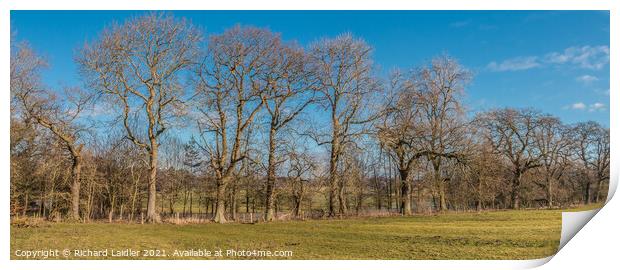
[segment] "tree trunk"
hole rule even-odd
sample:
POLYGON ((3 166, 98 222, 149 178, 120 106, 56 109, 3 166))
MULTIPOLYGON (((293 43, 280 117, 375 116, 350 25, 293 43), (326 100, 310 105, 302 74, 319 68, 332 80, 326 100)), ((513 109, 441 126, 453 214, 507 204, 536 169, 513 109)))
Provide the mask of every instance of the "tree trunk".
POLYGON ((483 191, 483 183, 482 178, 478 175, 479 179, 478 177, 477 194, 478 198, 477 199, 476 205, 476 209, 479 213, 482 209, 483 197, 482 193, 483 191))
POLYGON ((303 198, 304 193, 304 189, 303 182, 301 181, 299 181, 299 189, 294 196, 294 215, 297 219, 300 216, 301 206, 303 198))
POLYGON ((110 207, 108 214, 109 223, 112 223, 113 219, 114 211, 115 199, 117 199, 113 196, 111 200, 111 204, 110 207))
POLYGON ((387 208, 389 213, 392 209, 393 205, 392 198, 393 198, 392 193, 393 189, 392 184, 392 178, 391 167, 389 170, 389 173, 387 181, 387 194, 388 204, 387 208))
POLYGON ((363 198, 363 193, 360 191, 357 196, 356 207, 356 215, 360 216, 359 215, 362 208, 363 198))
POLYGON ((551 177, 547 177, 546 190, 547 200, 547 204, 548 208, 552 208, 553 207, 553 203, 552 182, 551 177))
POLYGON ((401 200, 400 213, 404 215, 410 215, 412 214, 411 203, 411 198, 409 195, 411 187, 410 183, 408 180, 408 171, 403 169, 399 169, 399 171, 401 179, 401 200))
POLYGON ((345 194, 346 182, 342 179, 344 178, 339 178, 338 191, 339 211, 339 215, 342 216, 346 216, 348 211, 346 193, 345 194))
POLYGON ((169 214, 172 216, 174 214, 174 210, 173 205, 174 207, 174 201, 173 196, 172 194, 169 198, 169 214))
POLYGON ((216 182, 217 188, 216 203, 214 216, 213 217, 213 221, 217 223, 226 223, 227 221, 225 215, 225 203, 226 189, 226 185, 228 181, 228 178, 221 178, 223 179, 218 179, 217 184, 216 182))
POLYGON ((439 207, 442 212, 447 210, 446 196, 445 193, 445 183, 443 179, 439 179, 438 187, 439 189, 439 201, 440 207, 439 207))
POLYGON ((156 208, 156 198, 157 194, 156 185, 157 167, 158 153, 158 147, 157 143, 155 139, 151 139, 150 163, 149 166, 150 174, 149 172, 148 190, 147 213, 147 222, 152 223, 159 223, 161 220, 156 208))
POLYGON ((422 192, 423 190, 420 184, 419 186, 418 184, 417 189, 417 207, 416 211, 419 213, 422 213, 423 211, 422 204, 423 206, 423 201, 422 192))
MULTIPOLYGON (((134 190, 132 195, 131 204, 130 220, 133 221, 134 216, 135 212, 135 204, 138 191, 138 189, 137 180, 134 185, 134 190)), ((163 211, 163 204, 164 200, 162 198, 162 213, 163 211)))
POLYGON ((246 189, 246 197, 245 195, 246 199, 245 201, 246 209, 246 213, 249 213, 249 206, 250 200, 249 193, 249 189, 246 189))
POLYGON ((588 184, 587 182, 584 192, 584 198, 585 204, 589 204, 590 202, 590 194, 591 184, 588 180, 588 184))
POLYGON ((210 199, 207 197, 205 197, 205 215, 206 217, 209 212, 210 199))
POLYGON ((300 214, 301 202, 301 198, 299 196, 295 196, 294 199, 294 212, 293 210, 294 216, 295 218, 299 218, 300 214))
MULTIPOLYGON (((162 197, 160 204, 160 213, 164 213, 164 198, 162 197)), ((133 216, 133 213, 132 214, 133 216)))
POLYGON ((329 197, 328 216, 333 218, 336 214, 336 195, 338 187, 337 167, 338 157, 337 150, 338 152, 339 145, 336 138, 334 138, 331 145, 330 162, 329 190, 329 197))
POLYGON ((275 173, 276 169, 275 158, 275 129, 272 125, 271 129, 270 127, 269 142, 268 167, 267 172, 266 195, 265 208, 264 219, 268 222, 273 220, 274 215, 273 211, 274 203, 274 188, 276 177, 275 173))
POLYGON ((519 209, 520 207, 520 194, 519 196, 520 186, 521 172, 517 171, 513 178, 512 184, 511 199, 512 204, 511 208, 514 209, 519 209))
POLYGON ((185 217, 186 213, 186 208, 188 200, 188 193, 187 189, 185 189, 183 195, 184 195, 183 202, 183 207, 182 216, 185 217))
POLYGON ((234 183, 233 181, 232 191, 231 189, 230 196, 230 205, 231 219, 233 220, 237 220, 237 202, 236 197, 237 193, 236 178, 234 183))
POLYGON ((276 218, 278 216, 279 208, 279 202, 277 199, 274 202, 275 214, 276 218))
POLYGON ((78 221, 80 219, 79 212, 80 188, 81 162, 81 156, 73 156, 72 173, 72 177, 71 194, 71 210, 70 214, 69 219, 78 221))
POLYGON ((447 211, 447 207, 445 195, 445 185, 444 181, 441 176, 440 166, 441 160, 437 158, 433 162, 433 166, 434 170, 433 175, 434 181, 438 190, 439 202, 439 207, 438 207, 441 212, 447 211))
POLYGON ((602 187, 605 179, 601 177, 599 177, 599 179, 597 183, 597 186, 595 196, 595 202, 598 203, 601 201, 603 191, 602 187))
POLYGON ((26 192, 24 198, 24 206, 22 214, 25 218, 27 216, 27 212, 29 207, 29 193, 26 192))
POLYGON ((189 214, 191 218, 193 214, 193 193, 194 192, 190 191, 190 197, 189 210, 189 214))

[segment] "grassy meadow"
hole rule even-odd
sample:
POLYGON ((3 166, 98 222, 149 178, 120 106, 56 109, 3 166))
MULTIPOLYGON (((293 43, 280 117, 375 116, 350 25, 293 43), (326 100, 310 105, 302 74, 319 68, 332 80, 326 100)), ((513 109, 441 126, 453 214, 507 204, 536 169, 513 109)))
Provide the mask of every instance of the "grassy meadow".
MULTIPOLYGON (((510 210, 475 213, 447 213, 439 215, 419 215, 408 217, 389 217, 373 218, 295 221, 249 224, 192 224, 184 225, 164 224, 44 223, 34 227, 23 227, 11 226, 11 259, 24 259, 15 255, 17 250, 64 249, 86 249, 99 250, 104 249, 163 250, 167 255, 158 257, 127 256, 113 257, 81 257, 80 259, 248 259, 256 258, 261 259, 530 259, 546 257, 555 253, 559 244, 561 228, 561 212, 566 210, 510 210), (219 257, 173 256, 174 250, 182 251, 191 249, 216 250, 221 249, 287 251, 292 251, 292 256, 281 257, 227 256, 219 257)), ((591 206, 580 210, 592 209, 596 206, 591 206)), ((77 259, 71 255, 67 259, 77 259)))

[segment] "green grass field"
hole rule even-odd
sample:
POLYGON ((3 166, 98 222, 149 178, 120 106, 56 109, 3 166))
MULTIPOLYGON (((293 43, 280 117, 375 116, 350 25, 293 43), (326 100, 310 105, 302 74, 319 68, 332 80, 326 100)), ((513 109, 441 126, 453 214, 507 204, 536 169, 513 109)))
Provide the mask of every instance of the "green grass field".
MULTIPOLYGON (((559 244, 561 228, 561 210, 520 210, 473 213, 449 213, 431 216, 393 217, 335 220, 322 220, 279 222, 267 224, 199 224, 187 225, 157 224, 153 225, 92 223, 86 224, 46 223, 38 227, 20 228, 11 226, 11 259, 23 259, 15 255, 17 250, 64 249, 89 249, 93 250, 112 249, 131 249, 135 250, 154 249, 165 251, 166 257, 104 257, 108 259, 202 259, 206 257, 174 257, 172 253, 176 250, 200 249, 213 250, 219 249, 285 251, 292 251, 292 257, 260 257, 260 259, 530 259, 546 257, 555 253, 559 244)), ((251 256, 223 257, 208 258, 229 259, 239 259, 258 258, 251 256)), ((102 257, 83 257, 80 259, 101 259, 102 257)), ((580 210, 595 208, 591 206, 580 210)))

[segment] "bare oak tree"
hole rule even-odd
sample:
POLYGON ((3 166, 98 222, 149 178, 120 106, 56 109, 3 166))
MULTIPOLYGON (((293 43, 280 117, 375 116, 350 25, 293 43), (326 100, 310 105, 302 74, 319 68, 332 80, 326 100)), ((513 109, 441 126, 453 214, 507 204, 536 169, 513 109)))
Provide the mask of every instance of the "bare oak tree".
POLYGON ((610 160, 610 141, 609 130, 602 127, 597 123, 590 121, 591 122, 580 123, 576 125, 571 129, 572 137, 574 143, 572 152, 576 155, 576 159, 583 171, 584 193, 584 202, 587 204, 591 202, 600 202, 603 182, 609 180, 610 160), (592 185, 596 185, 596 189, 592 197, 592 185))
POLYGON ((391 114, 387 117, 387 121, 380 130, 380 139, 392 152, 401 177, 401 213, 411 215, 411 206, 410 195, 411 185, 410 172, 415 161, 422 157, 426 158, 431 164, 433 168, 433 181, 439 196, 439 210, 447 210, 445 184, 448 177, 442 174, 442 167, 447 160, 456 160, 463 159, 464 151, 467 145, 464 112, 460 103, 464 88, 472 76, 454 60, 446 56, 432 59, 430 66, 418 69, 405 76, 397 72, 393 75, 390 86, 393 90, 395 96, 390 106, 391 114))
POLYGON ((11 92, 24 116, 50 131, 62 144, 71 158, 71 209, 68 219, 79 220, 80 216, 80 179, 82 164, 82 152, 83 144, 80 140, 80 133, 84 132, 84 127, 79 122, 79 117, 90 101, 90 97, 77 88, 66 88, 63 97, 58 96, 54 91, 50 90, 40 82, 40 70, 47 65, 45 61, 34 53, 25 43, 18 47, 16 52, 11 55, 11 92))
POLYGON ((472 144, 472 149, 468 154, 469 156, 466 163, 460 164, 464 170, 462 177, 469 186, 470 184, 471 193, 473 193, 477 211, 481 211, 484 207, 485 202, 493 202, 500 186, 503 175, 503 168, 502 163, 498 164, 498 155, 487 141, 482 140, 472 144))
POLYGON ((207 55, 198 70, 198 78, 197 91, 205 101, 199 105, 202 116, 199 122, 201 133, 201 146, 207 153, 210 166, 214 171, 217 188, 216 206, 214 221, 220 223, 226 222, 225 211, 225 203, 226 188, 233 179, 238 170, 239 164, 246 156, 246 151, 242 151, 244 134, 248 131, 257 114, 264 104, 263 93, 273 85, 266 81, 264 74, 268 68, 269 60, 275 52, 273 48, 279 45, 279 40, 268 30, 252 27, 245 27, 237 26, 219 35, 214 35, 210 39, 207 55))
POLYGON ((180 78, 194 63, 199 51, 199 45, 202 39, 201 32, 189 23, 161 13, 153 13, 146 15, 132 18, 120 25, 114 24, 105 29, 94 43, 85 45, 78 60, 87 83, 98 92, 106 95, 120 112, 120 118, 126 132, 126 137, 149 154, 149 164, 147 218, 148 222, 159 222, 160 218, 156 208, 156 190, 159 138, 172 124, 172 119, 183 113, 182 103, 184 88, 180 78))
POLYGON ((412 214, 410 193, 411 189, 411 182, 410 173, 415 166, 415 162, 426 153, 422 151, 420 143, 423 134, 418 125, 419 122, 420 104, 415 82, 408 78, 398 71, 391 74, 389 89, 391 97, 385 105, 391 112, 385 116, 382 123, 377 128, 378 139, 382 146, 388 153, 395 163, 400 176, 401 182, 400 191, 402 195, 400 205, 401 214, 408 215, 412 214))
POLYGON ((571 141, 569 137, 569 131, 561 122, 558 118, 547 116, 542 116, 539 121, 540 123, 534 139, 536 148, 540 155, 540 163, 542 171, 542 182, 535 181, 536 184, 545 189, 548 207, 553 207, 554 199, 554 188, 557 184, 564 173, 568 164, 569 152, 569 148, 571 141))
POLYGON ((372 94, 377 91, 379 87, 373 75, 371 55, 371 48, 365 41, 356 38, 349 34, 344 34, 332 39, 323 39, 313 44, 309 50, 310 64, 310 69, 317 82, 317 101, 324 110, 328 111, 328 116, 331 129, 329 133, 321 134, 310 132, 310 136, 320 145, 329 145, 329 191, 328 214, 331 218, 336 215, 336 199, 339 203, 338 213, 341 215, 346 214, 346 205, 343 197, 339 191, 340 180, 338 176, 338 165, 346 145, 354 142, 356 138, 364 134, 365 130, 359 126, 377 118, 369 115, 370 108, 369 104, 372 94))
POLYGON ((287 152, 288 166, 286 177, 291 190, 292 204, 293 202, 292 209, 294 217, 299 218, 302 213, 302 203, 307 195, 307 186, 317 165, 314 159, 305 151, 301 151, 294 146, 289 145, 287 152))
POLYGON ((293 120, 312 102, 310 77, 308 75, 305 52, 301 49, 292 44, 282 44, 278 36, 275 36, 274 46, 270 48, 274 50, 269 54, 271 58, 265 59, 266 65, 263 79, 267 85, 267 89, 263 93, 262 97, 269 119, 269 129, 268 160, 264 216, 266 221, 272 221, 274 216, 273 212, 274 202, 274 186, 277 178, 276 173, 278 166, 284 161, 282 157, 277 157, 276 149, 281 135, 277 134, 293 120))
POLYGON ((441 170, 447 160, 457 161, 463 157, 468 144, 467 140, 466 123, 464 112, 461 102, 465 87, 471 78, 471 73, 460 65, 457 61, 447 56, 442 56, 433 59, 428 67, 422 68, 416 72, 416 80, 420 111, 419 128, 422 132, 420 148, 426 152, 426 157, 433 167, 433 182, 438 192, 439 198, 439 210, 443 211, 447 209, 445 183, 450 178, 441 170))
POLYGON ((510 172, 512 176, 510 181, 511 189, 511 207, 517 210, 520 206, 521 180, 524 174, 531 169, 539 167, 541 158, 540 152, 536 149, 535 144, 536 133, 540 124, 540 113, 529 109, 502 109, 484 113, 477 119, 486 132, 485 136, 488 142, 492 144, 495 151, 506 159, 510 165, 510 172))

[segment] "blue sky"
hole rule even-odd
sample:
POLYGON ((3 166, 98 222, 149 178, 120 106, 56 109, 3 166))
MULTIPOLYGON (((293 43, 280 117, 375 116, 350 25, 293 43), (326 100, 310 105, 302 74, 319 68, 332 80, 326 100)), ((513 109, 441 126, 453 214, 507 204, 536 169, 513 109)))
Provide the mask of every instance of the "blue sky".
MULTIPOLYGON (((567 123, 593 120, 609 127, 609 49, 610 37, 609 12, 601 11, 173 11, 173 15, 186 17, 210 34, 218 33, 238 23, 269 28, 273 31, 282 33, 284 40, 297 40, 302 46, 322 37, 334 36, 345 31, 365 39, 374 49, 374 59, 383 73, 397 67, 405 69, 423 64, 435 56, 445 54, 455 57, 476 75, 466 90, 466 105, 472 112, 499 107, 531 107, 558 116, 567 123)), ((27 40, 37 52, 47 57, 51 67, 44 74, 44 81, 54 87, 81 85, 74 60, 76 50, 86 42, 95 38, 105 26, 114 21, 122 22, 126 17, 143 13, 140 11, 11 11, 11 29, 18 41, 27 40)))

